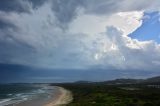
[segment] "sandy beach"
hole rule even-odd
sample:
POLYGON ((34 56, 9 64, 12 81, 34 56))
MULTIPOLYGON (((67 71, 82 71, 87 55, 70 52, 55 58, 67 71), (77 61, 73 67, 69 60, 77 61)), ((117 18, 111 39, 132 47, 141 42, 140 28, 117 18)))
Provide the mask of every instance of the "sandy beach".
POLYGON ((59 106, 67 104, 71 102, 73 98, 72 97, 72 93, 69 91, 61 87, 58 87, 60 91, 60 93, 57 98, 58 99, 56 99, 49 103, 43 106, 59 106))
POLYGON ((53 94, 49 95, 51 96, 47 98, 47 97, 40 96, 40 97, 30 100, 25 101, 20 103, 9 105, 7 106, 59 106, 67 104, 71 102, 73 98, 72 97, 72 93, 68 90, 65 89, 61 87, 56 86, 52 87, 51 85, 51 88, 54 88, 54 92, 51 93, 53 94))

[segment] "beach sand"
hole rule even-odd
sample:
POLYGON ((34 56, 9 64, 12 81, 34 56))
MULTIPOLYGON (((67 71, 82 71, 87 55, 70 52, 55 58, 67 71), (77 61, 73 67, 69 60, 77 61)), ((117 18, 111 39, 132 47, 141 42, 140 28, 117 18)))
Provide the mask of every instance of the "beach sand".
POLYGON ((61 87, 56 86, 56 87, 54 85, 54 89, 56 88, 56 92, 54 91, 50 96, 52 97, 45 98, 47 97, 43 98, 43 96, 41 96, 37 98, 30 100, 25 101, 17 104, 7 105, 10 106, 59 106, 67 104, 71 102, 73 98, 72 97, 72 93, 69 91, 61 87))
POLYGON ((72 93, 69 91, 61 87, 59 87, 60 93, 57 98, 58 99, 56 99, 49 103, 43 106, 59 106, 67 104, 71 102, 73 98, 72 97, 72 93))

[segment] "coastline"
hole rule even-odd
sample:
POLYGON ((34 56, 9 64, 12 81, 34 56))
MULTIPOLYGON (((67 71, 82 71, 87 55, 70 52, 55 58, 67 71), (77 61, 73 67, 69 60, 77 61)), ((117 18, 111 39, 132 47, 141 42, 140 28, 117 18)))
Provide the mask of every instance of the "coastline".
POLYGON ((16 103, 9 105, 6 106, 58 106, 65 105, 71 102, 73 98, 72 97, 72 93, 70 91, 58 86, 47 86, 51 89, 53 89, 53 93, 52 91, 51 94, 49 94, 48 98, 41 96, 37 98, 35 98, 31 100, 24 101, 19 103, 16 103))
POLYGON ((51 102, 43 106, 58 106, 65 105, 69 103, 73 100, 72 93, 68 90, 65 89, 61 87, 58 87, 58 88, 60 92, 60 93, 56 99, 55 99, 51 102))

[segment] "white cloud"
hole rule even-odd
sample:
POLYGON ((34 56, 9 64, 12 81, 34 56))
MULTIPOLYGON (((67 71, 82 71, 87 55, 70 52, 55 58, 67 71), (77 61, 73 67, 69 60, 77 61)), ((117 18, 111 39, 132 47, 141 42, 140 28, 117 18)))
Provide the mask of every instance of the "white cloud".
POLYGON ((143 11, 133 11, 129 12, 120 12, 107 16, 109 15, 100 16, 96 15, 92 15, 80 13, 77 17, 70 25, 70 32, 75 33, 84 33, 95 36, 93 35, 103 32, 105 32, 106 28, 106 26, 113 26, 117 28, 120 28, 121 31, 123 31, 123 33, 125 36, 129 34, 138 28, 142 23, 143 11))
MULTIPOLYGON (((102 2, 91 1, 86 5, 76 11, 76 17, 69 16, 73 19, 67 19, 70 20, 66 23, 68 27, 65 30, 56 24, 65 24, 63 23, 57 23, 57 18, 58 12, 55 16, 51 3, 47 3, 37 9, 32 9, 32 14, 24 13, 19 14, 15 12, 8 13, 6 12, 1 12, 6 19, 14 23, 20 30, 7 29, 7 32, 0 31, 4 35, 1 40, 6 36, 13 40, 19 41, 32 47, 33 51, 22 52, 21 57, 19 52, 17 56, 17 52, 14 52, 6 54, 12 57, 6 61, 9 62, 21 64, 32 65, 40 67, 61 68, 72 68, 85 69, 95 67, 108 69, 109 67, 120 69, 141 69, 148 70, 153 68, 157 69, 159 64, 160 58, 160 49, 159 45, 152 41, 148 41, 142 42, 131 38, 127 36, 135 30, 142 24, 142 20, 144 12, 145 11, 152 8, 152 5, 158 5, 154 3, 149 3, 142 0, 138 6, 133 5, 133 1, 126 2, 126 0, 122 0, 122 2, 118 2, 113 0, 109 0, 108 3, 106 0, 102 2), (99 11, 103 9, 107 9, 101 12, 99 11), (109 4, 114 4, 113 7, 109 4), (143 5, 144 1, 146 3, 143 5), (96 2, 98 4, 95 6, 96 2), (123 6, 126 4, 126 7, 123 6)), ((65 9, 62 9, 61 15, 64 13, 65 9)), ((67 9, 70 7, 66 7, 67 9)))

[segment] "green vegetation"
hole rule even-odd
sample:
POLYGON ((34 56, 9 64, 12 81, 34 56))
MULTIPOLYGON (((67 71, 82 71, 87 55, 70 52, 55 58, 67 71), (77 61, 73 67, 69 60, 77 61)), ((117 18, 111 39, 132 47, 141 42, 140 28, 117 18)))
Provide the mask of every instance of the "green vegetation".
POLYGON ((147 87, 146 85, 138 85, 134 84, 122 85, 110 85, 95 83, 87 83, 79 84, 76 83, 72 84, 62 84, 59 86, 63 86, 63 87, 72 91, 74 99, 72 103, 71 103, 66 106, 160 106, 160 89, 156 88, 147 87))

